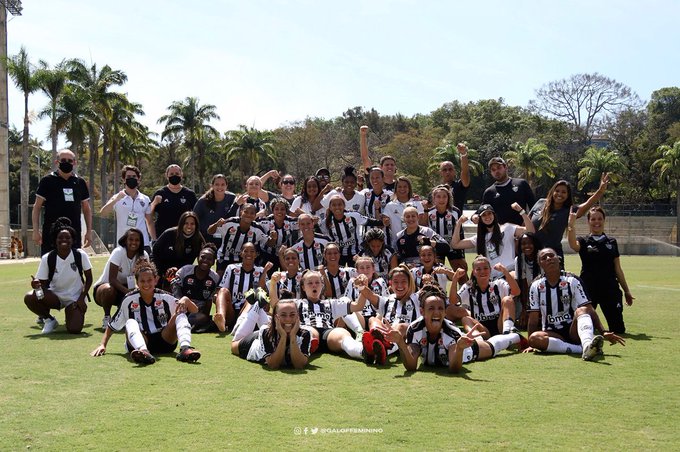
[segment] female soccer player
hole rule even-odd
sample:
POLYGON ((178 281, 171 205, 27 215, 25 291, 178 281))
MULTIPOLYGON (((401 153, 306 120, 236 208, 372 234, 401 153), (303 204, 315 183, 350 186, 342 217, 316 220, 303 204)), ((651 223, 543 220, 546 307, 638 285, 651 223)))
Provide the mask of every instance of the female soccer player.
MULTIPOLYGON (((525 227, 517 226, 511 223, 499 224, 493 207, 488 204, 482 204, 477 211, 479 218, 476 236, 466 239, 460 239, 460 229, 468 217, 462 216, 457 222, 452 238, 451 246, 455 249, 476 249, 478 255, 486 256, 493 266, 498 262, 510 270, 514 270, 515 250, 515 238, 520 236, 526 232, 534 232, 534 227, 527 213, 517 203, 513 203, 512 208, 521 214, 524 220, 525 227)), ((492 279, 497 279, 503 275, 496 270, 492 270, 492 279)))
POLYGON ((451 280, 455 272, 451 269, 439 264, 433 247, 428 245, 424 245, 419 248, 419 253, 420 263, 411 268, 411 272, 414 278, 416 291, 426 284, 436 284, 445 290, 447 286, 448 281, 451 280))
POLYGON ((104 332, 101 343, 96 349, 91 352, 91 357, 105 355, 108 342, 113 333, 125 329, 127 340, 126 347, 130 352, 130 358, 138 364, 153 364, 156 360, 152 353, 159 354, 174 352, 179 341, 180 351, 176 356, 177 361, 194 362, 200 358, 200 352, 191 346, 191 329, 186 313, 196 313, 199 308, 187 297, 176 299, 173 295, 155 288, 159 277, 155 266, 146 260, 138 260, 134 270, 137 288, 126 296, 121 305, 104 332))
POLYGON ((298 241, 298 226, 296 218, 288 215, 290 206, 286 200, 281 198, 274 198, 269 205, 273 213, 258 222, 264 231, 268 236, 268 240, 264 246, 260 255, 260 263, 272 262, 272 271, 280 270, 281 266, 279 258, 279 251, 284 247, 289 247, 298 241))
POLYGON ((118 246, 112 252, 105 266, 101 276, 94 286, 94 301, 104 309, 104 315, 101 328, 105 329, 111 318, 111 306, 119 306, 126 294, 135 287, 133 268, 138 259, 149 259, 148 254, 144 250, 143 235, 142 231, 136 228, 129 228, 118 241, 118 246))
POLYGON ((199 218, 200 231, 206 241, 213 243, 218 247, 221 243, 221 236, 216 233, 218 235, 209 234, 207 230, 209 226, 221 218, 228 218, 232 206, 235 200, 235 194, 227 190, 228 185, 226 177, 222 174, 215 174, 212 179, 210 188, 197 201, 193 209, 199 218))
POLYGON ((626 304, 631 307, 634 299, 627 284, 624 273, 621 267, 617 241, 604 233, 605 212, 600 206, 591 208, 588 212, 587 216, 590 233, 587 237, 576 237, 575 224, 578 214, 571 212, 569 219, 568 236, 570 247, 579 254, 582 264, 580 276, 594 310, 600 305, 610 330, 617 334, 625 334, 625 324, 623 318, 623 298, 619 285, 623 290, 626 304))
POLYGON ((306 213, 318 217, 321 223, 325 218, 325 209, 321 204, 322 196, 320 195, 321 191, 319 179, 315 176, 308 176, 304 181, 300 194, 293 202, 291 206, 291 211, 293 216, 298 216, 303 213, 306 213))
POLYGON ((301 283, 302 273, 299 264, 299 257, 295 249, 283 247, 280 256, 280 260, 282 265, 281 278, 277 287, 277 292, 279 299, 284 298, 280 295, 284 289, 292 293, 294 298, 299 298, 301 294, 301 283))
MULTIPOLYGON (((426 212, 426 220, 425 225, 432 229, 449 243, 451 242, 456 223, 462 214, 458 208, 454 206, 454 199, 449 185, 439 185, 431 191, 431 196, 434 206, 426 212)), ((454 271, 461 267, 467 271, 467 265, 463 250, 451 249, 448 254, 438 254, 437 257, 442 264, 445 264, 447 256, 451 267, 454 271)), ((460 282, 462 285, 467 279, 467 275, 460 282)), ((460 238, 465 238, 460 231, 460 238)))
MULTIPOLYGON (((192 264, 197 257, 205 242, 203 237, 199 230, 198 216, 192 211, 188 211, 181 214, 177 227, 168 228, 158 239, 154 244, 152 252, 155 266, 165 281, 171 281, 174 276, 175 271, 183 266, 192 264)), ((169 288, 169 283, 162 286, 169 288)))
POLYGON ((389 220, 387 231, 387 243, 394 248, 396 245, 396 237, 399 231, 403 230, 406 226, 403 220, 403 212, 406 207, 412 207, 416 208, 420 219, 424 219, 424 209, 421 201, 415 199, 411 182, 406 176, 399 176, 396 180, 395 192, 390 201, 385 207, 384 214, 389 220))
POLYGON ((72 334, 77 334, 82 331, 87 305, 85 299, 92 283, 91 265, 87 254, 80 249, 73 249, 77 234, 72 227, 69 218, 62 217, 53 223, 50 236, 54 244, 55 249, 42 256, 35 279, 32 277, 31 285, 33 290, 25 294, 24 302, 29 310, 37 315, 44 322, 42 334, 50 334, 58 325, 58 321, 49 312, 53 309, 60 310, 64 307, 67 331, 72 334))
POLYGON ((382 328, 385 337, 398 346, 406 370, 411 371, 417 370, 418 364, 418 357, 422 356, 423 365, 448 367, 449 371, 456 373, 462 369, 462 365, 475 361, 480 361, 493 358, 501 351, 521 342, 518 332, 505 335, 498 335, 486 340, 475 334, 478 324, 474 324, 467 333, 463 332, 451 322, 445 318, 445 306, 446 294, 437 286, 425 286, 419 293, 421 317, 409 325, 405 337, 396 329, 389 326, 382 328))
POLYGON ((386 239, 385 232, 381 229, 375 228, 371 228, 364 233, 362 247, 358 256, 367 256, 373 259, 376 271, 380 277, 386 279, 390 270, 398 265, 398 260, 394 250, 386 245, 386 239))
POLYGON ((330 200, 335 195, 341 195, 345 201, 346 210, 356 212, 365 215, 365 207, 364 205, 365 199, 363 194, 355 190, 357 185, 357 177, 354 168, 350 166, 344 168, 343 174, 341 179, 342 183, 342 187, 338 187, 325 194, 321 202, 324 208, 328 209, 330 200))
POLYGON ((340 267, 340 262, 341 256, 339 246, 333 242, 329 242, 324 249, 324 256, 323 265, 318 268, 324 278, 325 294, 326 298, 338 298, 344 295, 348 284, 350 280, 358 275, 357 270, 353 267, 340 267))
POLYGON ((367 329, 368 319, 377 315, 372 303, 377 302, 379 296, 389 296, 389 290, 386 281, 377 275, 373 261, 370 257, 363 256, 357 259, 355 264, 358 275, 350 280, 345 291, 345 297, 356 301, 365 285, 371 290, 365 296, 366 300, 362 311, 359 318, 362 329, 367 329))
POLYGON ((219 276, 212 269, 216 259, 216 249, 214 243, 208 243, 201 249, 196 265, 186 265, 178 270, 172 283, 172 294, 179 299, 186 296, 198 307, 198 312, 188 315, 188 319, 194 333, 214 332, 217 328, 213 322, 210 314, 219 282, 219 276))
POLYGON ((515 264, 515 269, 511 273, 518 283, 520 290, 520 294, 515 304, 516 308, 516 316, 518 325, 522 329, 526 329, 527 320, 526 316, 528 305, 528 299, 529 289, 534 279, 541 274, 541 269, 538 262, 537 257, 539 251, 543 246, 533 233, 527 232, 522 235, 517 242, 517 246, 515 264))
MULTIPOLYGON (((364 303, 359 300, 353 301, 345 297, 337 299, 322 299, 324 291, 322 275, 316 271, 306 271, 303 275, 302 281, 303 289, 303 298, 295 300, 301 325, 310 330, 313 336, 318 342, 318 352, 326 351, 337 352, 343 351, 349 356, 356 359, 363 359, 363 348, 362 343, 353 339, 349 331, 343 328, 333 327, 335 321, 352 313, 361 311, 364 303)), ((280 272, 275 272, 270 281, 270 294, 274 295, 271 299, 271 306, 275 308, 279 300, 274 289, 280 277, 280 272)), ((365 276, 360 276, 363 280, 363 289, 368 291, 365 276)))

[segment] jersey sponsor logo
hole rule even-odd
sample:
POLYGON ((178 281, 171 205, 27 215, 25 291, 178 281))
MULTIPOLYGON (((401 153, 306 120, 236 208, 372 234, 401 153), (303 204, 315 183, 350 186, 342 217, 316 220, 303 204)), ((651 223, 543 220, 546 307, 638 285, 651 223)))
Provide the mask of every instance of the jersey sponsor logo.
POLYGON ((204 299, 208 299, 211 295, 212 294, 212 290, 206 289, 204 290, 203 291, 203 297, 204 299))
POLYGON ((487 315, 482 313, 475 313, 475 317, 479 322, 494 320, 498 319, 499 315, 498 313, 494 314, 487 315))
POLYGON ((549 323, 553 324, 566 322, 570 322, 572 319, 571 315, 568 313, 563 313, 565 314, 558 315, 552 316, 554 315, 548 315, 547 318, 549 323))

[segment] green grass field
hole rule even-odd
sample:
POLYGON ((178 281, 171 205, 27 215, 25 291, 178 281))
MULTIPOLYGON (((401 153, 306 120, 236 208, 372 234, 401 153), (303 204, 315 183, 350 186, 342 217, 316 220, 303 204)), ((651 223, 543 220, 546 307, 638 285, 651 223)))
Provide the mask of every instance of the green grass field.
MULTIPOLYGON (((106 356, 93 358, 88 355, 100 342, 102 310, 91 303, 83 335, 67 335, 62 325, 53 335, 43 336, 21 299, 38 264, 0 265, 0 345, 3 351, 0 404, 0 449, 101 450, 141 450, 296 449, 479 449, 492 447, 505 449, 668 450, 680 448, 680 421, 678 301, 680 297, 680 260, 670 257, 623 257, 622 264, 636 302, 624 312, 628 330, 626 347, 606 345, 604 360, 584 363, 579 356, 519 354, 507 351, 491 361, 470 364, 460 376, 431 370, 408 373, 393 359, 386 368, 367 367, 360 362, 328 354, 314 359, 305 371, 272 371, 229 354, 229 338, 212 334, 194 335, 194 345, 204 353, 199 363, 193 365, 176 362, 173 355, 162 356, 154 366, 138 367, 123 355, 123 333, 111 338, 106 356), (379 430, 371 433, 341 432, 349 428, 379 430)), ((567 269, 578 270, 577 257, 567 257, 567 269)), ((95 258, 95 280, 105 261, 95 258)))

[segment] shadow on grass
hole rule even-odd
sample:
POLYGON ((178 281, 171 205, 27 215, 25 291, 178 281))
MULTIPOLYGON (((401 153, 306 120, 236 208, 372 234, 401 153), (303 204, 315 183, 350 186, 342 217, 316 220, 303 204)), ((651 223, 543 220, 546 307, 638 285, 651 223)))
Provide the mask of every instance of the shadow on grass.
POLYGON ((31 327, 31 329, 37 331, 35 334, 29 334, 24 336, 25 338, 33 340, 41 339, 60 340, 69 340, 90 337, 92 336, 92 333, 84 331, 75 334, 69 333, 63 328, 59 325, 58 329, 51 333, 43 335, 41 332, 43 330, 39 327, 31 327))
POLYGON ((637 333, 635 334, 625 333, 621 335, 624 339, 628 339, 638 341, 649 341, 655 339, 665 339, 667 340, 672 338, 668 337, 658 337, 649 335, 645 333, 637 333))

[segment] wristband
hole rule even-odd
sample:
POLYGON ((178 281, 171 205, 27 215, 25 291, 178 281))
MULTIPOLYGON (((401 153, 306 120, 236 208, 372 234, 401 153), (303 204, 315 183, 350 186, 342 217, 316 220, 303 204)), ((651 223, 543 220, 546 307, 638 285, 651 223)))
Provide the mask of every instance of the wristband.
POLYGON ((521 216, 526 215, 526 211, 523 209, 519 212, 521 216))
POLYGON ((466 159, 468 156, 468 154, 466 153, 464 154, 460 154, 460 157, 463 158, 465 157, 466 159))

